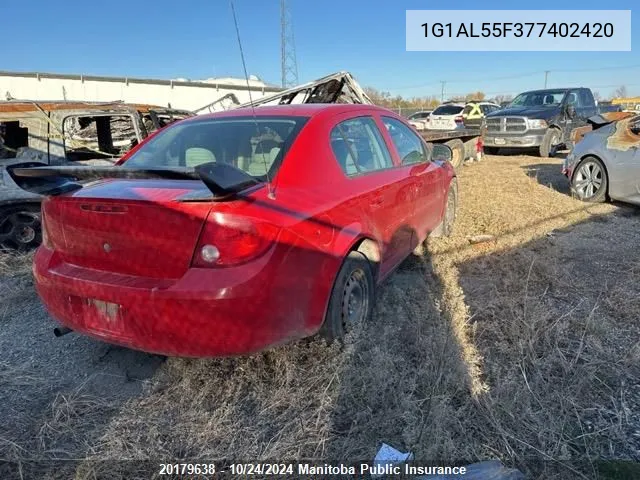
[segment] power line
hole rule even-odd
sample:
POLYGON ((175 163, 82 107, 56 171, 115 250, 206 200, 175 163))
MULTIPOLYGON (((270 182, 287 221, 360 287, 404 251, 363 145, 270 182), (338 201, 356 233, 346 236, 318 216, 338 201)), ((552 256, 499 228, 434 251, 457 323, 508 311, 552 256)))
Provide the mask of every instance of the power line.
MULTIPOLYGON (((565 73, 588 72, 615 70, 630 70, 640 68, 640 65, 632 65, 622 66, 605 66, 590 68, 555 70, 549 70, 530 72, 504 76, 490 77, 475 79, 474 82, 481 83, 481 82, 505 80, 537 76, 543 74, 545 75, 545 88, 547 84, 548 75, 551 73, 565 73)), ((407 90, 423 88, 442 84, 443 81, 447 83, 470 83, 470 81, 466 79, 462 80, 457 80, 443 80, 439 82, 435 82, 426 84, 400 87, 386 87, 387 89, 396 91, 401 90, 407 90)))

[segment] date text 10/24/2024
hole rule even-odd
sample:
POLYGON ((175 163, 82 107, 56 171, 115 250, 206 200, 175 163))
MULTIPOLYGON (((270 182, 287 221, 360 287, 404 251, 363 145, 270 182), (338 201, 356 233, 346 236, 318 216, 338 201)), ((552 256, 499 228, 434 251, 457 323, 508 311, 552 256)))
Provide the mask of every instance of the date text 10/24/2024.
POLYGON ((341 464, 324 464, 320 465, 307 463, 257 463, 225 463, 218 466, 214 463, 170 463, 160 464, 159 475, 171 477, 178 476, 182 478, 192 475, 196 476, 207 475, 211 476, 221 474, 248 476, 258 475, 263 476, 294 475, 292 474, 315 476, 340 475, 383 475, 387 476, 402 475, 466 475, 466 466, 419 466, 407 464, 373 464, 363 463, 357 466, 341 464))
POLYGON ((471 38, 506 38, 512 36, 516 38, 528 38, 535 37, 542 38, 543 36, 569 38, 611 38, 614 34, 614 27, 612 23, 558 23, 536 22, 484 22, 477 24, 472 22, 448 23, 434 22, 436 23, 423 23, 424 37, 471 38))

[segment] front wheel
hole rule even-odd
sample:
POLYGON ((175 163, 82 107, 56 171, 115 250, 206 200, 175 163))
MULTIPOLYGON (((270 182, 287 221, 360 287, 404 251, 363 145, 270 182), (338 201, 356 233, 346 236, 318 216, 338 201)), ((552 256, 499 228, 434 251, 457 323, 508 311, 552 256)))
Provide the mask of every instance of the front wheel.
POLYGON ((368 259, 360 252, 352 251, 345 259, 335 281, 331 294, 325 319, 319 334, 330 342, 342 339, 353 327, 366 323, 371 317, 375 301, 375 292, 373 275, 368 259))
POLYGON ((555 128, 549 128, 545 133, 542 143, 539 148, 539 155, 542 157, 550 157, 554 156, 559 145, 561 140, 561 135, 559 130, 555 128))
POLYGON ((604 202, 606 198, 608 186, 608 177, 604 166, 600 160, 594 157, 588 157, 579 163, 574 172, 571 183, 571 189, 574 196, 583 201, 597 203, 604 202))

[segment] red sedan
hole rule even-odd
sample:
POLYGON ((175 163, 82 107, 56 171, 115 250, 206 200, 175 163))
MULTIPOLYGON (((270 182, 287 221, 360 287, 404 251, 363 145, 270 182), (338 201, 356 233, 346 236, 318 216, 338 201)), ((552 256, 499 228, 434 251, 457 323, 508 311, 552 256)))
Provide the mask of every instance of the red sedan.
POLYGON ((144 141, 115 168, 121 174, 83 184, 43 202, 43 243, 35 255, 34 270, 37 290, 50 313, 68 328, 109 342, 149 352, 182 356, 216 356, 245 354, 320 332, 329 339, 341 338, 352 323, 367 321, 375 302, 375 288, 430 234, 449 234, 456 216, 457 188, 448 148, 426 144, 402 118, 387 110, 367 105, 322 105, 318 104, 241 109, 179 121, 144 141))

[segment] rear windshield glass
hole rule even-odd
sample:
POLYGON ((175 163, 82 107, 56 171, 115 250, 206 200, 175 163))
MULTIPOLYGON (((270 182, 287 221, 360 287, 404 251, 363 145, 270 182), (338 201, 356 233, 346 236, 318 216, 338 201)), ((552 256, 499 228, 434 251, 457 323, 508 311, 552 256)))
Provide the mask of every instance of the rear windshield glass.
POLYGON ((125 163, 127 167, 145 168, 166 167, 194 167, 204 163, 219 162, 232 165, 255 177, 264 177, 268 171, 270 176, 276 172, 285 154, 307 119, 303 117, 290 117, 260 117, 254 118, 240 117, 189 121, 176 124, 159 133, 130 157, 125 163))
POLYGON ((444 105, 438 107, 433 111, 433 115, 456 115, 462 112, 463 108, 464 107, 452 105, 444 105))

